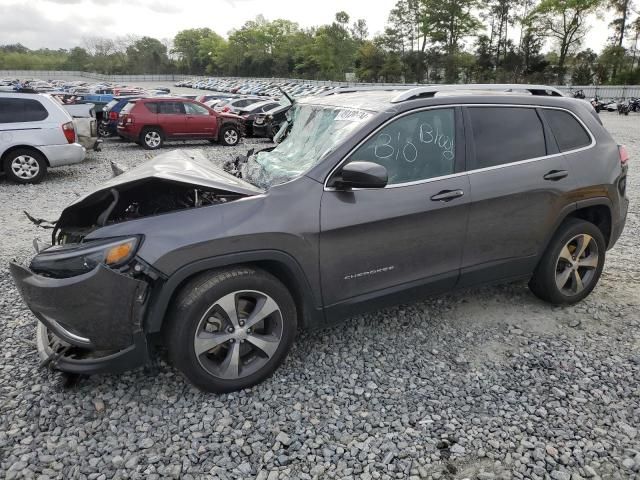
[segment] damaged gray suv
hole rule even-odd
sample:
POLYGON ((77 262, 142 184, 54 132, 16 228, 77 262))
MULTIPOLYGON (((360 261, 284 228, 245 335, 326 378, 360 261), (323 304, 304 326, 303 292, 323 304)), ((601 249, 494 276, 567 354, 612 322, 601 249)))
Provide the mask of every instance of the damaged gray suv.
POLYGON ((628 205, 626 196, 627 152, 612 139, 587 101, 565 98, 546 86, 439 86, 389 90, 340 91, 299 101, 291 109, 288 137, 275 147, 217 166, 202 156, 183 151, 167 153, 122 174, 67 207, 54 227, 51 246, 41 250, 26 267, 13 263, 10 270, 24 300, 39 321, 37 342, 50 367, 73 373, 116 372, 142 365, 152 359, 153 345, 165 345, 171 362, 201 389, 220 393, 245 388, 264 380, 282 363, 299 328, 322 327, 359 312, 461 288, 526 278, 534 295, 554 304, 573 304, 591 293, 602 272, 606 254, 623 231, 628 205))

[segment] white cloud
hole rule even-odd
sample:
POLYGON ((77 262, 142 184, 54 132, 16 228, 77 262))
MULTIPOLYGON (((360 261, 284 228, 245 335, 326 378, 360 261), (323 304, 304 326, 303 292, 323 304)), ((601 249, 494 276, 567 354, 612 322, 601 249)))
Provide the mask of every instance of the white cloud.
MULTIPOLYGON (((66 48, 81 44, 83 37, 90 36, 120 37, 125 35, 150 36, 160 39, 173 38, 178 31, 188 28, 209 27, 225 37, 229 31, 262 14, 268 20, 286 18, 307 27, 333 22, 336 11, 345 10, 353 21, 362 17, 367 20, 370 34, 382 33, 388 14, 397 0, 324 0, 320 1, 276 0, 269 2, 261 0, 34 0, 19 3, 14 0, 9 0, 9 5, 3 5, 0 20, 0 44, 21 43, 31 48, 66 48)), ((592 30, 585 42, 585 46, 600 52, 607 39, 607 21, 593 17, 592 30)))

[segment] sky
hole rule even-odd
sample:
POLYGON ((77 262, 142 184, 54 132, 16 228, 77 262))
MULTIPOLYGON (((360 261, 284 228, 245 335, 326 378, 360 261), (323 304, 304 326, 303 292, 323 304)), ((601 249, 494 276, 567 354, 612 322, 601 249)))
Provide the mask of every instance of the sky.
MULTIPOLYGON (((68 48, 82 44, 84 38, 92 36, 117 37, 126 35, 149 36, 161 39, 172 39, 179 30, 190 28, 209 27, 225 37, 231 29, 240 27, 246 22, 261 14, 268 20, 282 18, 297 22, 303 27, 332 23, 336 11, 345 10, 351 17, 351 21, 362 18, 368 22, 370 36, 382 32, 389 13, 397 0, 272 0, 268 2, 264 0, 28 0, 0 0, 0 45, 5 44, 21 43, 30 48, 68 48)), ((590 21, 591 29, 583 45, 599 52, 607 42, 609 19, 594 17, 590 21)))

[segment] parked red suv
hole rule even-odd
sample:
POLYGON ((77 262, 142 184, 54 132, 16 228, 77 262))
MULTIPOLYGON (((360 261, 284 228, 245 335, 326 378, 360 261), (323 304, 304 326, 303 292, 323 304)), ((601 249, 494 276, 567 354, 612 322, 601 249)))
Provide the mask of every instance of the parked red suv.
POLYGON ((146 98, 131 100, 120 112, 117 129, 119 135, 133 141, 150 150, 161 148, 165 140, 173 140, 206 139, 226 145, 232 146, 237 144, 243 134, 243 118, 232 114, 219 113, 202 104, 186 98, 163 97, 161 98, 146 98))

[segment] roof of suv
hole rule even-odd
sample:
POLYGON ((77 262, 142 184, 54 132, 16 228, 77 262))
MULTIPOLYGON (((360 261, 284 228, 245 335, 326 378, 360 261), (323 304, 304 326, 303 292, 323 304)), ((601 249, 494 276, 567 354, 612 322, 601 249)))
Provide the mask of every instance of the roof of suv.
POLYGON ((499 84, 473 84, 461 85, 433 85, 415 86, 347 87, 330 90, 319 95, 307 97, 297 100, 297 103, 304 104, 319 105, 358 109, 379 112, 407 101, 414 100, 446 97, 450 98, 463 97, 476 101, 482 99, 483 102, 487 102, 491 99, 499 99, 503 101, 506 96, 513 98, 528 99, 530 104, 532 97, 537 100, 541 98, 568 99, 557 88, 540 85, 499 84))

